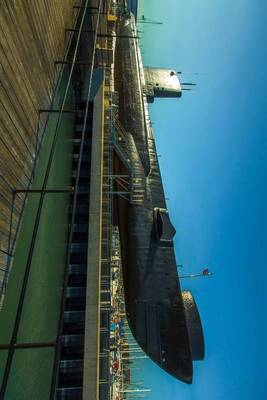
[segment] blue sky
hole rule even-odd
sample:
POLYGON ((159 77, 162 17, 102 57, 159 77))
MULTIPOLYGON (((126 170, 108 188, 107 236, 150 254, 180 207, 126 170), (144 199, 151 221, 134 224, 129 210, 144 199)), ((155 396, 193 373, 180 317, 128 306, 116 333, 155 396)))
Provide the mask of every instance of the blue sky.
POLYGON ((144 31, 141 41, 145 65, 174 68, 178 71, 196 72, 200 75, 185 75, 183 81, 195 81, 198 85, 194 91, 184 93, 180 100, 156 100, 151 109, 158 152, 161 156, 160 162, 170 214, 177 231, 175 244, 177 259, 184 265, 182 273, 195 273, 207 266, 214 273, 213 277, 182 281, 183 288, 192 290, 200 311, 205 332, 206 348, 206 359, 194 365, 194 383, 190 387, 177 381, 163 372, 150 361, 146 361, 142 370, 146 386, 153 388, 149 399, 184 400, 267 400, 267 319, 266 314, 267 294, 267 189, 267 85, 266 81, 267 65, 267 0, 163 0, 139 0, 140 13, 153 20, 163 21, 163 25, 139 25, 144 31))

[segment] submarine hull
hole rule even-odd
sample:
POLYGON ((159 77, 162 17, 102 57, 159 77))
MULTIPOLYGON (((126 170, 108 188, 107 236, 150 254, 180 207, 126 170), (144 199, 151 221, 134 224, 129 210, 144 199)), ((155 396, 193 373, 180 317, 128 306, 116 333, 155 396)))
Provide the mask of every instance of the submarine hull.
MULTIPOLYGON (((123 38, 118 42, 116 50, 116 69, 120 71, 115 80, 115 87, 119 94, 119 116, 120 122, 128 136, 129 146, 129 154, 134 176, 139 183, 138 196, 133 194, 132 200, 128 201, 118 197, 116 201, 116 211, 120 233, 123 272, 127 318, 134 337, 141 347, 149 356, 155 362, 163 369, 178 379, 188 383, 192 383, 192 359, 187 321, 182 294, 180 287, 172 238, 173 230, 166 208, 166 204, 153 133, 149 117, 148 108, 145 92, 145 83, 142 62, 136 36, 135 22, 132 16, 121 22, 120 33, 123 38)), ((125 167, 119 157, 115 155, 114 166, 114 172, 118 174, 125 173, 125 167)))

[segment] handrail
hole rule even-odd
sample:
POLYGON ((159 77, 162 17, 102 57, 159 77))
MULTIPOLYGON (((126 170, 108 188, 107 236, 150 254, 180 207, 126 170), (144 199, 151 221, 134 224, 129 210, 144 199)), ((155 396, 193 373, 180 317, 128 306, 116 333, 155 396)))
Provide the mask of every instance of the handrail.
MULTIPOLYGON (((22 312, 29 276, 32 263, 33 254, 40 221, 42 208, 44 202, 45 194, 44 190, 46 189, 49 177, 57 141, 59 133, 59 129, 63 112, 67 98, 75 65, 81 34, 87 8, 84 8, 82 16, 78 35, 69 76, 66 87, 61 106, 56 125, 50 152, 43 183, 37 211, 29 250, 27 260, 22 286, 19 298, 19 301, 16 313, 15 321, 9 348, 0 392, 0 400, 4 400, 8 382, 10 371, 15 349, 14 344, 16 343, 22 312)), ((88 4, 89 0, 86 0, 86 5, 88 4)))
MULTIPOLYGON (((77 171, 73 199, 73 203, 72 212, 68 242, 67 253, 67 260, 65 265, 64 278, 64 283, 61 301, 61 310, 56 341, 56 345, 54 361, 50 394, 50 400, 54 400, 55 398, 58 379, 59 364, 61 347, 61 334, 63 326, 64 320, 64 312, 66 300, 66 293, 68 277, 68 269, 70 261, 71 255, 71 246, 73 235, 74 226, 75 218, 75 211, 77 202, 77 198, 80 174, 82 158, 83 147, 85 138, 86 124, 88 115, 90 98, 92 85, 93 73, 95 61, 96 46, 97 42, 97 35, 100 23, 100 17, 103 0, 99 0, 98 7, 94 39, 92 57, 90 69, 85 109, 79 154, 78 158, 77 171)), ((88 0, 86 0, 84 11, 88 5, 88 0)))
MULTIPOLYGON (((13 258, 13 254, 16 241, 21 224, 24 210, 27 198, 27 194, 22 201, 23 201, 20 212, 18 216, 15 233, 12 241, 13 218, 14 206, 14 198, 12 198, 10 213, 10 218, 8 240, 8 252, 11 256, 7 256, 6 272, 4 275, 3 279, 0 283, 0 310, 1 308, 1 303, 3 299, 5 289, 11 265, 11 258, 13 258)), ((25 189, 29 189, 33 181, 35 173, 36 166, 42 146, 45 132, 49 118, 47 118, 45 123, 39 144, 38 145, 39 132, 40 114, 38 114, 38 118, 36 132, 36 139, 35 154, 32 171, 28 184, 25 189)), ((64 69, 64 65, 62 65, 59 73, 58 74, 58 79, 56 79, 56 72, 55 70, 54 85, 51 90, 52 96, 52 101, 50 105, 49 109, 52 109, 54 102, 56 93, 61 80, 64 69)), ((70 48, 74 32, 70 35, 64 56, 64 60, 67 60, 68 55, 70 48)), ((77 13, 76 18, 74 25, 76 26, 78 22, 79 13, 77 13)))

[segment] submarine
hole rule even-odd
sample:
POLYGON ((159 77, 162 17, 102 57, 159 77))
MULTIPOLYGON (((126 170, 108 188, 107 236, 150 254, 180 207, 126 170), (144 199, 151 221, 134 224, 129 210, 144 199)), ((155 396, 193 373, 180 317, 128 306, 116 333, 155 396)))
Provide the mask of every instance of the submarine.
MULTIPOLYGON (((135 339, 146 354, 165 371, 185 383, 191 383, 193 375, 193 361, 204 359, 204 337, 199 313, 192 294, 188 291, 181 290, 177 269, 173 240, 175 233, 167 208, 148 105, 156 98, 181 97, 182 89, 177 74, 170 69, 144 67, 138 42, 136 23, 133 13, 126 13, 119 22, 119 38, 115 51, 114 84, 115 90, 118 95, 117 114, 113 117, 114 126, 118 128, 117 139, 118 145, 114 155, 113 168, 115 176, 130 176, 130 200, 118 195, 114 201, 114 208, 120 235, 121 249, 126 311, 128 322, 135 339), (122 153, 126 154, 123 160, 122 153)), ((115 190, 123 190, 118 183, 115 190)))

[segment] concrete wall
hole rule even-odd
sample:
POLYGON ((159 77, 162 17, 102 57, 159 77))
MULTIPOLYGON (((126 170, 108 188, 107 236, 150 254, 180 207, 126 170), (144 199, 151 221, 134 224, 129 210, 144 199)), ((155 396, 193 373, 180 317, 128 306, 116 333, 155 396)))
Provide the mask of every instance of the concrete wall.
MULTIPOLYGON (((58 74, 59 67, 55 68, 54 61, 62 59, 65 47, 65 28, 72 27, 76 11, 73 11, 73 4, 79 4, 79 1, 69 0, 1 0, 0 5, 0 58, 1 62, 0 71, 0 197, 0 248, 6 251, 7 247, 9 225, 10 207, 12 195, 10 191, 14 188, 25 188, 29 183, 35 157, 38 110, 49 106, 52 96, 52 86, 55 78, 58 74)), ((13 236, 22 207, 24 197, 20 194, 15 203, 13 236)), ((47 116, 43 113, 39 129, 39 138, 47 116)), ((6 262, 6 258, 3 252, 0 252, 0 269, 6 262)))

